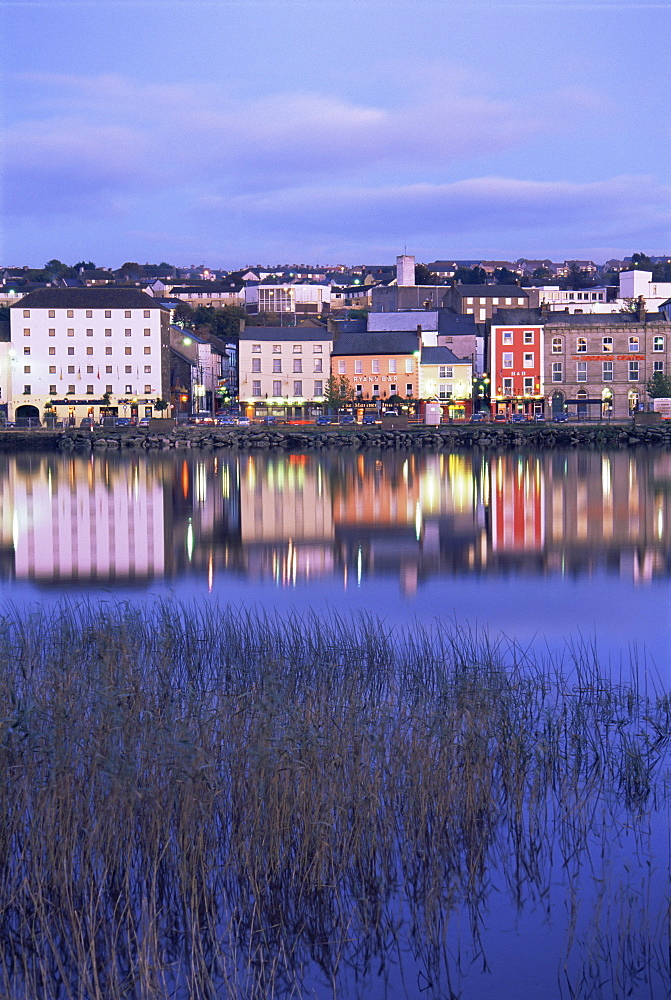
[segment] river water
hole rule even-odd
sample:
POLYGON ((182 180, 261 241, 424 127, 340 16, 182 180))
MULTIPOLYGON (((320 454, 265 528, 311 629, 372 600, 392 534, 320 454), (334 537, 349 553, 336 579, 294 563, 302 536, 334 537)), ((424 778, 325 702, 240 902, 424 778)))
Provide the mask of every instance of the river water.
MULTIPOLYGON (((502 635, 533 656, 548 652, 570 665, 576 649, 587 650, 609 676, 664 693, 671 679, 671 454, 652 452, 514 454, 240 454, 222 450, 205 453, 28 455, 0 457, 0 598, 20 611, 64 601, 127 602, 140 607, 167 598, 200 606, 254 608, 282 616, 292 611, 371 616, 385 632, 448 621, 458 627, 502 635)), ((669 947, 668 764, 666 797, 630 812, 606 810, 593 841, 596 866, 570 876, 568 862, 548 876, 547 894, 513 905, 497 888, 496 873, 481 930, 486 945, 473 947, 465 912, 462 925, 453 923, 443 945, 458 978, 435 989, 420 945, 391 957, 391 980, 357 982, 356 970, 339 983, 337 996, 519 997, 653 997, 666 995, 669 947)), ((306 970, 303 996, 332 996, 314 970, 306 970)))
POLYGON ((466 454, 244 455, 221 452, 176 455, 4 456, 0 459, 1 596, 23 605, 63 598, 154 600, 156 596, 263 607, 285 613, 288 609, 371 613, 397 628, 417 619, 425 624, 441 618, 502 633, 522 643, 548 644, 555 651, 577 640, 596 646, 603 660, 617 666, 634 658, 670 679, 671 515, 671 455, 664 453, 466 454))

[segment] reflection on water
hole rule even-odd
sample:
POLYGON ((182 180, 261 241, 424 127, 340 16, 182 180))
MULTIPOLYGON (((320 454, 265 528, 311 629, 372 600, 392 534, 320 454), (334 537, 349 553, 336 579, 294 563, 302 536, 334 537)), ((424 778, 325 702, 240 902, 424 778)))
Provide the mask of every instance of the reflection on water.
POLYGON ((413 594, 428 578, 474 574, 590 575, 599 570, 639 583, 669 576, 671 455, 646 453, 442 454, 241 455, 223 452, 182 456, 3 456, 0 460, 0 568, 3 578, 58 584, 135 584, 196 574, 212 582, 218 574, 233 573, 287 587, 316 579, 337 578, 348 583, 395 574, 404 593, 413 594))

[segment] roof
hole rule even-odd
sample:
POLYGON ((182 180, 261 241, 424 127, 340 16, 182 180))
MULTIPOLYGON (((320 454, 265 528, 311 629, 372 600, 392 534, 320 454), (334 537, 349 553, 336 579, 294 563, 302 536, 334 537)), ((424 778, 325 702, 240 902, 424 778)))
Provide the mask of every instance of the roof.
POLYGON ((609 313, 588 313, 546 312, 539 309, 505 309, 497 312, 492 318, 492 326, 533 325, 541 324, 547 327, 563 326, 580 327, 589 327, 642 325, 643 322, 652 323, 668 322, 662 313, 647 313, 644 321, 639 319, 636 313, 621 312, 609 313))
POLYGON ((323 342, 332 340, 332 335, 323 327, 304 326, 279 327, 256 327, 246 326, 239 336, 239 341, 259 341, 282 342, 315 341, 323 342))
POLYGON ((481 297, 528 297, 526 289, 516 285, 507 285, 501 284, 489 285, 467 284, 458 284, 454 286, 454 290, 463 296, 474 297, 474 296, 481 297))
POLYGON ((420 362, 422 364, 472 364, 471 358, 462 359, 458 358, 449 348, 437 346, 426 346, 422 348, 420 362))
POLYGON ((446 310, 440 309, 438 313, 438 333, 442 335, 473 335, 477 333, 477 326, 475 322, 475 318, 473 314, 459 314, 446 310))
POLYGON ((418 350, 418 337, 416 333, 411 333, 381 332, 383 333, 362 333, 342 334, 335 340, 332 355, 337 356, 355 356, 383 354, 387 355, 396 354, 400 355, 413 353, 418 350))
POLYGON ((164 308, 159 301, 136 287, 124 288, 103 286, 97 287, 63 288, 45 288, 30 292, 23 297, 19 303, 9 308, 16 308, 18 304, 22 308, 104 308, 108 309, 117 308, 160 309, 164 308))
POLYGON ((10 325, 9 320, 0 320, 0 342, 11 342, 10 325))

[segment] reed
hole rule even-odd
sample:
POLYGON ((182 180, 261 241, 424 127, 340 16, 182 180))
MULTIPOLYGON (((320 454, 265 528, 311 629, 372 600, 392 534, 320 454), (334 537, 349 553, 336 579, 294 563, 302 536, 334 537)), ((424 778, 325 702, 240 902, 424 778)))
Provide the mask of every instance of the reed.
POLYGON ((607 677, 598 667, 597 650, 578 642, 559 658, 448 624, 396 632, 372 616, 276 616, 257 611, 159 602, 148 610, 128 603, 67 604, 26 614, 7 606, 0 618, 0 996, 54 1000, 147 1000, 157 998, 355 996, 372 973, 394 980, 409 954, 426 981, 425 996, 454 996, 467 952, 487 966, 483 927, 492 893, 505 893, 512 908, 550 907, 562 882, 561 908, 572 902, 559 989, 572 997, 587 997, 607 964, 619 990, 666 981, 671 974, 659 899, 643 906, 645 887, 630 891, 603 861, 612 842, 627 831, 645 870, 668 879, 668 857, 658 857, 645 830, 669 809, 667 754, 671 732, 671 698, 658 683, 607 677), (617 923, 589 920, 596 932, 587 935, 578 904, 587 874, 603 882, 594 906, 618 908, 617 923), (454 934, 466 919, 468 948, 459 952, 454 934))

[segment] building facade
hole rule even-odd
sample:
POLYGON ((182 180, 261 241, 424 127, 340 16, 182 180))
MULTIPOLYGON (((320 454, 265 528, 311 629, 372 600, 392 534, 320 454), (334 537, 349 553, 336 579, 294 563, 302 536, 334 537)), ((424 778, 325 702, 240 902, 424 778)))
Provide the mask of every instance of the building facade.
POLYGON ((419 399, 421 337, 416 333, 386 333, 357 333, 340 335, 334 343, 332 355, 332 372, 336 377, 345 376, 350 383, 356 396, 364 400, 384 400, 392 396, 419 399))
POLYGON ((306 404, 323 401, 325 384, 330 374, 330 356, 332 345, 332 336, 324 326, 260 327, 246 327, 241 331, 239 341, 239 398, 253 408, 269 406, 286 408, 287 413, 299 415, 306 404))
POLYGON ((489 349, 490 363, 490 392, 493 411, 508 416, 519 414, 529 417, 544 413, 544 327, 538 320, 537 311, 524 310, 522 316, 519 311, 505 310, 494 315, 491 323, 489 349))
POLYGON ((157 400, 169 400, 169 313, 155 299, 136 288, 46 288, 30 293, 10 309, 11 348, 0 381, 9 419, 41 419, 47 403, 58 420, 72 424, 87 416, 98 420, 104 412, 132 416, 152 416, 157 400))

